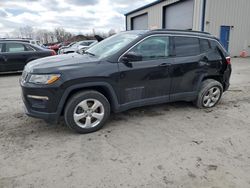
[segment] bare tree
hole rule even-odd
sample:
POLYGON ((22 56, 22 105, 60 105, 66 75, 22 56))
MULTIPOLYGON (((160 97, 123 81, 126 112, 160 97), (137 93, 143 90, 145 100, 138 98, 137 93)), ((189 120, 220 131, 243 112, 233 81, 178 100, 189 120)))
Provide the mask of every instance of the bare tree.
POLYGON ((116 32, 114 29, 110 29, 108 33, 108 36, 111 36, 117 33, 116 32))
POLYGON ((61 27, 62 28, 56 28, 54 31, 55 38, 56 38, 58 42, 62 42, 67 40, 71 38, 73 35, 70 33, 66 31, 65 30, 65 29, 61 27))
POLYGON ((19 30, 20 34, 22 38, 33 38, 34 36, 34 32, 32 27, 27 25, 28 26, 20 27, 19 30))

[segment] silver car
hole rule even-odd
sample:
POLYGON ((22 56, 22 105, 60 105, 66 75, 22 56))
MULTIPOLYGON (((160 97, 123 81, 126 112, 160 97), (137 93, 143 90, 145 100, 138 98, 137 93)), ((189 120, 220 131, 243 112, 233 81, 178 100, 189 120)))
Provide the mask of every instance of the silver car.
POLYGON ((83 40, 85 41, 80 41, 66 47, 60 48, 58 52, 58 54, 65 54, 77 52, 78 50, 85 47, 89 47, 92 43, 96 42, 96 40, 83 40))

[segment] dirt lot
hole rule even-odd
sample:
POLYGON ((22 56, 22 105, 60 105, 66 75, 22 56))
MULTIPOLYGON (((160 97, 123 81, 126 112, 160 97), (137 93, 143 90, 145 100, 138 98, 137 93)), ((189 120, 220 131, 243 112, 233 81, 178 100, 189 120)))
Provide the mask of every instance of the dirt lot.
POLYGON ((0 187, 72 187, 105 188, 121 187, 154 188, 178 187, 191 188, 250 188, 250 59, 233 59, 233 72, 230 90, 224 94, 223 98, 218 106, 210 110, 198 110, 189 103, 173 103, 136 109, 123 113, 113 115, 107 125, 101 131, 86 135, 75 134, 62 123, 58 125, 49 125, 41 120, 30 118, 23 114, 21 96, 18 80, 20 75, 8 75, 0 76, 0 187))

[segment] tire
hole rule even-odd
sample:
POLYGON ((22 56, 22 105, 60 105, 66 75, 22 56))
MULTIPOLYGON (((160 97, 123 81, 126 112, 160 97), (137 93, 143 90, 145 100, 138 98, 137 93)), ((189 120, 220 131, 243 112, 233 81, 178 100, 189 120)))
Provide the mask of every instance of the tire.
POLYGON ((211 108, 215 106, 220 100, 223 92, 223 87, 221 83, 215 80, 211 79, 207 79, 202 82, 196 101, 194 101, 194 104, 199 108, 211 108))
POLYGON ((64 113, 64 119, 67 126, 79 133, 83 134, 88 133, 94 132, 102 128, 105 123, 109 117, 110 113, 110 104, 106 97, 100 93, 96 91, 92 90, 90 90, 86 91, 80 92, 72 96, 67 103, 66 106, 64 113))

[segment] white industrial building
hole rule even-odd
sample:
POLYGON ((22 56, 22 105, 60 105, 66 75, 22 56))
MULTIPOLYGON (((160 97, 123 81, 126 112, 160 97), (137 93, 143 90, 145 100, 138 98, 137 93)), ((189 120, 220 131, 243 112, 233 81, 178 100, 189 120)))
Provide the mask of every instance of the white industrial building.
POLYGON ((159 0, 125 14, 126 18, 126 30, 145 29, 159 29, 163 28, 170 29, 185 29, 203 31, 211 33, 219 38, 226 49, 230 52, 232 56, 239 56, 244 49, 249 56, 250 52, 250 0, 159 0))

